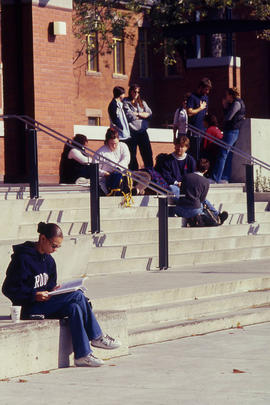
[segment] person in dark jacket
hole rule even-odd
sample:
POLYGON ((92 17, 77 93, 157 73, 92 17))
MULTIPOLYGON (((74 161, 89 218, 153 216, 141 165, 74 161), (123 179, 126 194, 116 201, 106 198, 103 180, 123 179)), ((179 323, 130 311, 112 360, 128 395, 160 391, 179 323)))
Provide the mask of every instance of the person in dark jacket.
POLYGON ((162 165, 158 166, 158 170, 162 176, 168 184, 170 189, 174 194, 178 198, 180 194, 180 190, 182 179, 185 174, 194 172, 196 168, 196 162, 194 158, 190 155, 186 153, 189 147, 190 142, 187 136, 181 136, 174 141, 175 151, 169 155, 163 162, 162 165))
POLYGON ((63 152, 61 156, 60 165, 60 183, 73 184, 75 183, 77 179, 81 177, 85 178, 89 178, 89 169, 87 166, 91 161, 90 157, 85 152, 84 148, 87 144, 88 140, 86 136, 81 134, 76 134, 73 140, 65 144, 63 152))
POLYGON ((208 172, 210 166, 210 162, 205 158, 201 158, 198 162, 196 172, 187 174, 183 177, 181 189, 182 194, 178 200, 175 199, 176 205, 173 213, 186 219, 192 218, 198 215, 203 215, 203 205, 206 205, 209 210, 217 217, 220 216, 220 225, 228 218, 228 214, 225 210, 221 213, 215 209, 213 205, 206 199, 209 189, 209 183, 208 179, 203 176, 208 172))
POLYGON ((96 367, 100 366, 105 362, 93 356, 89 341, 91 341, 92 346, 108 349, 114 349, 120 346, 120 342, 108 336, 104 336, 87 299, 81 290, 68 293, 50 296, 49 292, 57 289, 57 275, 55 262, 51 255, 56 249, 60 248, 63 240, 63 235, 59 226, 53 223, 49 223, 39 222, 38 227, 39 238, 37 242, 27 242, 13 246, 13 251, 12 258, 7 270, 6 277, 3 284, 2 289, 3 294, 11 300, 13 305, 17 305, 22 306, 22 318, 27 319, 32 315, 43 314, 47 318, 51 318, 58 319, 68 317, 72 338, 76 366, 83 366, 96 367))
MULTIPOLYGON (((226 95, 223 100, 224 114, 224 130, 223 141, 229 145, 234 146, 238 138, 240 130, 242 124, 245 119, 245 105, 243 101, 240 97, 239 92, 236 88, 230 88, 226 91, 226 95)), ((231 176, 232 156, 232 152, 224 148, 220 148, 219 154, 212 174, 213 180, 218 183, 229 183, 231 176)))

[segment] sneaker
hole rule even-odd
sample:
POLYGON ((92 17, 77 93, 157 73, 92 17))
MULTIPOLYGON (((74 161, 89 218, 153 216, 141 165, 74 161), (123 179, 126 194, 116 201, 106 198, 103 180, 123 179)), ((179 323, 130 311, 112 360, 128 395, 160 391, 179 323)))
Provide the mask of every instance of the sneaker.
POLYGON ((228 180, 222 179, 217 183, 220 184, 228 184, 229 183, 228 180))
POLYGON ((108 335, 104 336, 102 336, 98 339, 92 340, 91 343, 92 346, 96 347, 110 350, 119 348, 121 346, 121 342, 115 339, 114 339, 108 335))
POLYGON ((103 365, 104 363, 104 361, 96 357, 91 353, 86 356, 75 360, 74 362, 77 367, 99 367, 103 365))
POLYGON ((227 221, 228 216, 228 212, 226 211, 221 212, 219 215, 218 215, 220 219, 221 223, 221 226, 225 221, 226 219, 227 221))
POLYGON ((208 178, 209 183, 212 184, 216 184, 216 181, 214 179, 210 178, 208 178))

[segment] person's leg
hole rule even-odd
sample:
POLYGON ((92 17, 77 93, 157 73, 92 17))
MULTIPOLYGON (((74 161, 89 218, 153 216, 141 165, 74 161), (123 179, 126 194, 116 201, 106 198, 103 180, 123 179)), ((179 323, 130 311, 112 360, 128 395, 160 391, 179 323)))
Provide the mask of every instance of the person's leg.
MULTIPOLYGON (((229 150, 222 148, 220 148, 220 152, 216 162, 215 167, 213 171, 213 178, 217 183, 221 180, 227 158, 228 158, 229 150)), ((239 130, 232 130, 230 131, 224 131, 223 141, 229 145, 232 146, 234 145, 237 139, 239 134, 239 130)), ((231 171, 230 167, 228 167, 227 171, 231 171)))
POLYGON ((181 217, 186 218, 191 218, 199 214, 202 214, 203 212, 202 206, 201 208, 192 208, 179 206, 175 206, 174 209, 175 214, 181 217))
POLYGON ((130 162, 128 168, 131 170, 138 170, 138 164, 136 156, 137 150, 137 142, 136 135, 133 133, 132 133, 130 138, 128 138, 128 139, 121 142, 125 142, 129 149, 130 153, 130 162))
POLYGON ((231 177, 232 160, 233 154, 234 153, 230 152, 229 153, 227 157, 223 172, 221 179, 222 180, 224 180, 228 182, 230 181, 231 177))
POLYGON ((218 216, 219 215, 219 211, 216 210, 214 206, 210 203, 210 201, 206 199, 204 202, 204 203, 210 211, 212 211, 214 215, 218 216))
POLYGON ((69 318, 69 322, 72 338, 74 353, 76 359, 82 357, 87 356, 91 351, 89 340, 96 339, 102 336, 102 331, 86 298, 80 290, 73 293, 61 294, 51 297, 49 301, 33 304, 28 310, 29 314, 44 314, 46 318, 57 319, 67 317, 69 318))
POLYGON ((176 199, 178 200, 180 196, 180 188, 178 186, 174 185, 170 185, 169 188, 173 193, 174 194, 176 199))
POLYGON ((147 131, 145 131, 138 134, 137 135, 137 143, 139 147, 140 152, 144 163, 144 167, 146 168, 149 167, 153 167, 153 155, 151 145, 147 131))

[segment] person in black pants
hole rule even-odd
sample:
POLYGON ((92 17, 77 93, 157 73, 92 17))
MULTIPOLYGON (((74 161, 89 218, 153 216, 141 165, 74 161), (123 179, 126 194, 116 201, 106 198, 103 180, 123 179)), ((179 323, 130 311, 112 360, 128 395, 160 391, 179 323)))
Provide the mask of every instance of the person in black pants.
POLYGON ((133 139, 131 154, 131 161, 129 167, 132 170, 138 170, 138 163, 136 157, 137 147, 138 145, 144 164, 145 168, 153 168, 153 157, 152 150, 149 138, 147 131, 152 114, 151 110, 147 104, 140 96, 140 87, 136 84, 129 87, 129 97, 124 99, 124 109, 129 125, 132 141, 133 139))

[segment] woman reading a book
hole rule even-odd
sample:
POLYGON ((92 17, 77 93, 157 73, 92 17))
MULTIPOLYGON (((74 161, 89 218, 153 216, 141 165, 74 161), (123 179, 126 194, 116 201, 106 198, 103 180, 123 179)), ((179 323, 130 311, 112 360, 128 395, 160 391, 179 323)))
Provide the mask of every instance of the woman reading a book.
POLYGON ((21 244, 13 246, 13 253, 11 261, 8 267, 5 280, 3 284, 2 291, 12 302, 13 305, 22 306, 22 319, 29 319, 31 315, 36 315, 41 314, 50 319, 60 319, 68 316, 72 339, 76 366, 98 367, 105 363, 101 360, 93 356, 89 341, 91 341, 92 346, 107 349, 113 349, 118 348, 122 343, 108 336, 104 336, 87 299, 81 290, 52 296, 48 293, 57 289, 57 275, 55 262, 51 255, 56 249, 60 248, 63 240, 63 234, 61 229, 57 224, 40 222, 38 225, 39 238, 37 242, 25 242, 21 244))

